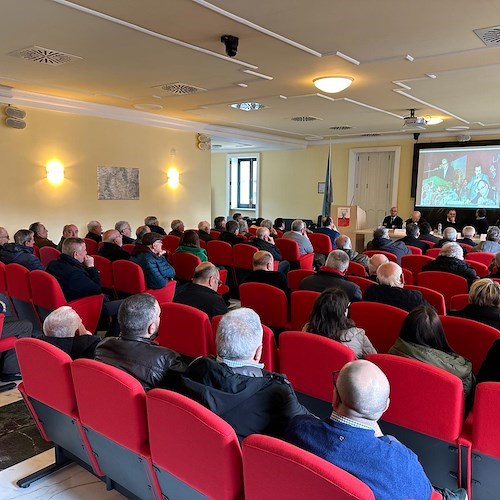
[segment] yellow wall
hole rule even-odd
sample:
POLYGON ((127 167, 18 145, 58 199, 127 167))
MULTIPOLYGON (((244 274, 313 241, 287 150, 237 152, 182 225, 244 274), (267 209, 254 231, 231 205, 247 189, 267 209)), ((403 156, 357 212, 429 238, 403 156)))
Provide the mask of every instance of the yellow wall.
POLYGON ((18 228, 25 228, 34 221, 42 221, 49 230, 49 238, 58 241, 64 224, 75 223, 79 228, 81 237, 86 234, 86 224, 93 219, 99 220, 105 230, 114 226, 115 222, 123 219, 129 221, 133 229, 142 224, 146 215, 157 215, 162 226, 169 227, 171 219, 182 218, 187 227, 195 226, 200 220, 210 218, 210 154, 196 149, 195 134, 113 120, 27 108, 26 130, 14 130, 0 124, 1 200, 0 224, 7 228, 11 237, 18 228), (130 201, 97 200, 96 166, 136 167, 140 169, 140 200, 130 201), (54 157, 65 165, 65 179, 60 186, 51 186, 46 179, 45 164, 54 157), (166 185, 166 170, 174 164, 180 171, 180 185, 175 191, 166 185), (174 159, 171 154, 172 149, 177 150, 174 159))

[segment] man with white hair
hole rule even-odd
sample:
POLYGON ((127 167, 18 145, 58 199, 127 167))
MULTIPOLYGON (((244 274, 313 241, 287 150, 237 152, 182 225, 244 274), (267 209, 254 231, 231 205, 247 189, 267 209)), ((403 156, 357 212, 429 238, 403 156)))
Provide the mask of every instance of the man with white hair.
POLYGON ((342 289, 347 295, 350 302, 362 300, 362 296, 360 288, 358 285, 347 280, 345 273, 349 264, 349 258, 345 252, 341 250, 334 250, 328 255, 325 266, 321 267, 316 273, 303 279, 300 284, 300 289, 321 292, 328 288, 334 287, 342 289))
POLYGON ((400 308, 409 312, 416 307, 420 305, 428 305, 420 291, 404 289, 404 275, 400 266, 393 262, 388 262, 379 266, 377 273, 377 280, 379 284, 374 284, 367 287, 364 296, 364 300, 372 302, 376 302, 385 304, 400 308))
POLYGON ((70 237, 74 238, 78 238, 78 235, 79 231, 77 226, 73 224, 68 224, 63 227, 62 235, 60 240, 57 246, 58 251, 62 251, 62 245, 65 239, 70 237))
POLYGON ((183 236, 185 228, 183 221, 179 219, 174 219, 171 223, 171 228, 172 230, 167 234, 172 235, 179 237, 179 238, 183 236))
POLYGON ((122 240, 123 244, 132 244, 136 241, 131 237, 132 233, 132 230, 130 225, 128 221, 123 221, 123 220, 115 223, 115 228, 122 236, 122 240))
POLYGON ((210 223, 207 221, 200 221, 198 224, 198 234, 199 238, 205 242, 211 241, 215 239, 210 234, 210 223))
POLYGON ((117 229, 111 229, 103 232, 103 242, 102 246, 98 250, 98 254, 103 257, 111 261, 122 260, 130 260, 130 254, 122 248, 123 244, 122 234, 117 229))
POLYGON ((154 232, 163 236, 166 235, 164 228, 159 225, 159 221, 157 217, 155 216, 147 216, 144 220, 144 224, 150 228, 151 232, 154 232))
POLYGON ((301 220, 294 220, 291 225, 291 231, 284 232, 283 238, 290 239, 294 241, 298 244, 299 248, 299 252, 300 256, 314 252, 313 247, 307 235, 306 224, 301 220))
POLYGON ((486 240, 481 242, 470 251, 476 251, 496 253, 500 251, 500 228, 497 226, 492 226, 487 230, 486 240))
POLYGON ((97 242, 98 243, 102 241, 102 232, 103 232, 101 223, 95 220, 91 220, 87 225, 88 234, 84 237, 90 239, 91 239, 97 242))
POLYGON ((464 261, 462 248, 457 242, 451 242, 444 245, 436 259, 423 265, 422 271, 439 271, 446 272, 464 277, 467 280, 469 288, 474 280, 479 278, 478 277, 474 269, 468 263, 464 261))
POLYGON ((101 339, 98 335, 94 335, 85 328, 79 315, 69 306, 62 306, 48 314, 43 323, 43 331, 44 335, 42 339, 54 345, 68 354, 73 359, 86 358, 93 359, 95 350, 101 339))
POLYGON ((267 227, 261 226, 256 230, 255 237, 247 243, 256 247, 261 251, 265 251, 270 253, 275 261, 279 261, 278 270, 282 273, 287 274, 290 268, 290 263, 287 261, 282 259, 281 253, 275 242, 274 238, 271 236, 270 231, 267 227))
POLYGON ((369 258, 368 267, 368 279, 377 282, 377 271, 380 266, 390 261, 387 256, 383 254, 375 254, 369 258))
POLYGON ((388 252, 393 254, 396 256, 398 264, 401 264, 401 257, 404 255, 408 255, 412 253, 403 242, 399 241, 391 242, 387 228, 381 226, 376 228, 373 232, 373 238, 367 245, 367 250, 379 250, 388 252))
POLYGON ((358 263, 362 265, 368 270, 368 264, 369 258, 367 255, 358 253, 358 252, 352 249, 352 245, 351 240, 347 235, 343 234, 336 238, 335 242, 336 248, 345 252, 348 256, 350 261, 358 263))
POLYGON ((462 229, 462 238, 456 239, 457 243, 462 244, 470 245, 472 247, 476 246, 478 244, 471 239, 474 237, 476 231, 474 227, 470 225, 466 226, 462 229))
POLYGON ((259 317, 252 309, 241 308, 229 312, 222 318, 217 329, 216 338, 217 357, 201 357, 194 360, 181 377, 180 385, 177 390, 207 407, 229 423, 234 429, 240 440, 251 434, 257 433, 281 437, 292 419, 298 415, 308 414, 307 410, 299 403, 293 389, 285 376, 264 370, 264 365, 260 363, 263 332, 259 317))
MULTIPOLYGON (((374 364, 366 360, 357 360, 346 364, 339 372, 334 372, 334 390, 331 416, 323 421, 311 416, 301 416, 294 419, 285 436, 286 440, 334 464, 353 475, 369 486, 378 500, 388 500, 408 498, 417 499, 427 499, 431 498, 433 488, 415 454, 392 436, 384 435, 377 422, 389 406, 390 383, 384 373, 374 364)), ((445 499, 467 500, 465 489, 455 490, 438 490, 445 499)))
POLYGON ((442 239, 437 242, 435 246, 435 248, 441 248, 445 245, 444 244, 452 242, 456 242, 458 234, 456 229, 450 226, 446 227, 443 231, 442 239))

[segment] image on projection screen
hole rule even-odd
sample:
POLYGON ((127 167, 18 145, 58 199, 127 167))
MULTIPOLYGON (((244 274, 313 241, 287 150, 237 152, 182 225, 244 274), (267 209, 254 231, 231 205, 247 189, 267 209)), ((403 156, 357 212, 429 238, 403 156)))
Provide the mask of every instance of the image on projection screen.
POLYGON ((500 167, 500 146, 485 146, 479 147, 442 148, 438 149, 421 149, 419 153, 416 198, 416 206, 435 207, 499 208, 500 175, 498 171, 500 167))

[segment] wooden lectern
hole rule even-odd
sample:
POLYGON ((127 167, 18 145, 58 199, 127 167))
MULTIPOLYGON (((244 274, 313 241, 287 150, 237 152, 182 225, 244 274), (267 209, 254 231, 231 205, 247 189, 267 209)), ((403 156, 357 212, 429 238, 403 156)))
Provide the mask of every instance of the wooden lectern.
POLYGON ((330 213, 335 225, 341 234, 346 234, 351 240, 353 249, 360 251, 364 250, 365 234, 357 234, 357 232, 366 228, 366 212, 357 205, 344 205, 332 204, 330 213))

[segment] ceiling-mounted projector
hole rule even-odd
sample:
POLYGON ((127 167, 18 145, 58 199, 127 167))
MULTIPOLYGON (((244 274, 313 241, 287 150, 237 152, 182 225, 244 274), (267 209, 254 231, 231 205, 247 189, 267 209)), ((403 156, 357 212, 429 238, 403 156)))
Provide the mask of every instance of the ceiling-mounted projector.
POLYGON ((404 124, 402 128, 404 130, 412 130, 419 129, 421 130, 426 128, 427 123, 424 117, 415 117, 415 109, 410 109, 410 116, 404 117, 404 124))

